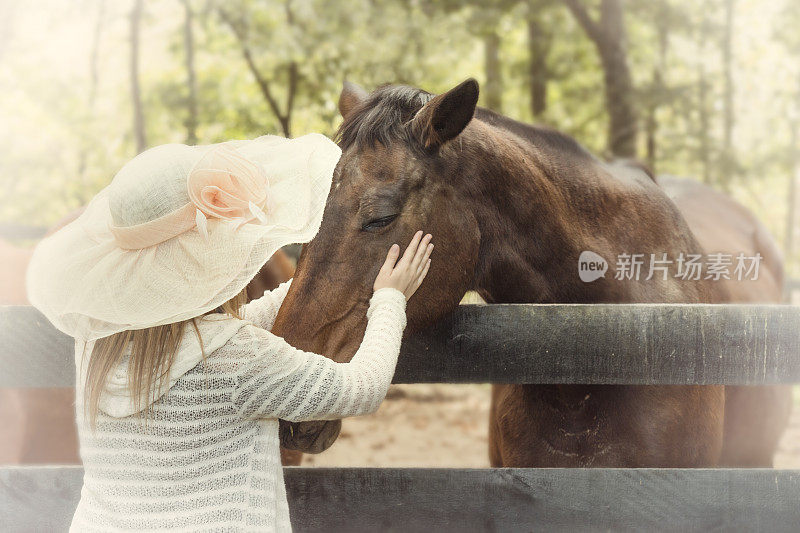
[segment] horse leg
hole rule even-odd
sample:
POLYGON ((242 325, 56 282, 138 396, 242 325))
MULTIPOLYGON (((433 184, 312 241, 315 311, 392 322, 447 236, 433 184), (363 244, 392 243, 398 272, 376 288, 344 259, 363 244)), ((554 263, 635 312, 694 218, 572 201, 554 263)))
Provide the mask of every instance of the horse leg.
POLYGON ((500 440, 501 436, 498 425, 497 418, 497 397, 501 394, 503 385, 494 384, 492 387, 491 401, 489 415, 489 454, 490 466, 495 468, 502 467, 502 456, 500 452, 500 448, 501 444, 500 440))
POLYGON ((792 387, 787 385, 773 386, 725 386, 725 420, 723 445, 720 466, 729 467, 772 467, 774 454, 781 436, 787 426, 792 406, 792 387))

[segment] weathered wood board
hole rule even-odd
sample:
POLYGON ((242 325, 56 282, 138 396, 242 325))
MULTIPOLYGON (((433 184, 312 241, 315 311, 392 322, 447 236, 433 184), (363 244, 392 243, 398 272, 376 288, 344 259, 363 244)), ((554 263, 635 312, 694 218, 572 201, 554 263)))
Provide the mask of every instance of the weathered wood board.
MULTIPOLYGON (((288 468, 284 470, 293 525, 298 532, 374 531, 445 532, 498 531, 744 531, 795 532, 800 524, 800 471, 775 470, 595 469, 448 469, 288 468)), ((79 498, 82 476, 81 467, 0 467, 0 530, 9 533, 24 531, 66 531, 79 498)))
MULTIPOLYGON (((459 383, 690 384, 752 384, 800 382, 800 307, 780 305, 678 305, 638 304, 564 305, 465 305, 434 327, 405 339, 394 382, 399 383, 441 382, 459 383)), ((28 307, 0 307, 0 387, 61 387, 74 385, 73 343, 69 338, 54 329, 35 309, 28 307)))

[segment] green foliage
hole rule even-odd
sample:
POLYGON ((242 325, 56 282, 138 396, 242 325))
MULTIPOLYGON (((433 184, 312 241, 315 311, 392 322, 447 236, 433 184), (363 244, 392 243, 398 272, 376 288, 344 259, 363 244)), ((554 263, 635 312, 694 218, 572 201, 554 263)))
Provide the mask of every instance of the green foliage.
MULTIPOLYGON (((267 84, 281 114, 288 111, 291 64, 296 66, 296 86, 289 120, 292 136, 317 131, 333 136, 340 121, 336 104, 343 79, 370 89, 387 82, 416 85, 433 92, 442 92, 467 77, 476 77, 485 87, 484 38, 490 30, 499 34, 503 113, 526 122, 532 120, 528 21, 534 21, 546 40, 547 108, 536 120, 574 136, 592 151, 603 156, 608 120, 603 91, 604 72, 595 47, 560 0, 356 0, 345 2, 314 0, 189 0, 194 13, 194 61, 197 81, 198 137, 201 143, 282 133, 282 125, 258 80, 267 84), (245 60, 244 49, 252 55, 252 68, 245 60)), ((759 214, 778 237, 783 233, 790 119, 800 93, 798 10, 795 0, 736 0, 733 36, 735 126, 732 153, 722 152, 724 87, 721 40, 724 28, 723 1, 693 2, 686 0, 630 1, 626 3, 627 50, 641 123, 640 156, 647 156, 645 121, 655 118, 654 165, 659 172, 704 178, 724 187, 759 214)), ((8 25, 16 30, 0 37, 0 85, 5 94, 0 103, 0 183, 14 201, 0 203, 0 221, 48 225, 80 205, 111 180, 115 171, 134 154, 128 72, 130 2, 106 2, 96 47, 98 80, 94 86, 91 76, 92 37, 102 0, 83 0, 79 14, 66 0, 45 0, 16 8, 8 25)), ((189 93, 185 60, 183 3, 177 0, 146 0, 140 73, 148 143, 186 142, 189 93)), ((583 0, 593 18, 598 16, 599 0, 583 0)))

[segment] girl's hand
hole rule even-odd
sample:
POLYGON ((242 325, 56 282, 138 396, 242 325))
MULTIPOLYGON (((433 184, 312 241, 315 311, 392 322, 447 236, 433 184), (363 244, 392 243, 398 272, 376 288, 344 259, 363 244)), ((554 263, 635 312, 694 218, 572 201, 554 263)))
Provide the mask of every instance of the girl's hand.
POLYGON ((373 290, 376 291, 381 288, 391 287, 403 292, 407 301, 413 295, 424 279, 430 267, 430 255, 433 249, 434 245, 430 243, 432 235, 428 234, 423 237, 423 233, 420 229, 416 234, 398 262, 400 246, 393 244, 388 253, 386 259, 375 280, 373 290))

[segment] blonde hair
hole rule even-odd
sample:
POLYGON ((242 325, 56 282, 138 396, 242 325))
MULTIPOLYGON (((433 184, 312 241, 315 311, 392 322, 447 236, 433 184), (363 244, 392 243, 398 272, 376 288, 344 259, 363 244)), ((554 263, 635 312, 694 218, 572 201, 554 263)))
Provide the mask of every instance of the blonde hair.
MULTIPOLYGON (((203 359, 205 362, 205 354, 202 341, 195 317, 184 321, 142 329, 122 331, 96 341, 89 360, 85 390, 85 408, 92 428, 96 428, 96 421, 101 396, 105 388, 108 377, 121 362, 129 345, 132 350, 128 366, 128 386, 136 410, 146 423, 150 412, 149 405, 142 405, 142 395, 149 399, 151 387, 155 385, 160 389, 168 375, 187 325, 191 324, 199 339, 203 359)), ((242 306, 247 302, 246 287, 241 292, 212 312, 222 312, 241 319, 242 306)))

